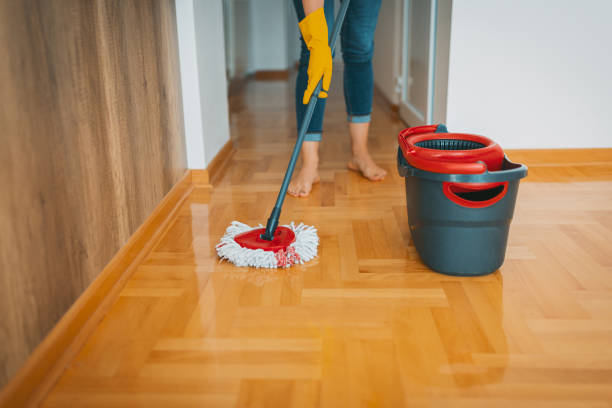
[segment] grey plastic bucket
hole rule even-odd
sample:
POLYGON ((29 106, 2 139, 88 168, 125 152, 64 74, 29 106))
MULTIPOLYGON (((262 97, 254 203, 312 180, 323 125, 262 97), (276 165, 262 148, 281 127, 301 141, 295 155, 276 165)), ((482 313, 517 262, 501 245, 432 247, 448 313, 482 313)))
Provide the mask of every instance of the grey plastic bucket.
POLYGON ((510 162, 505 156, 501 170, 479 174, 447 174, 430 172, 418 169, 409 165, 398 147, 397 163, 399 174, 405 178, 407 208, 410 231, 416 248, 423 262, 433 270, 447 275, 471 276, 486 275, 498 269, 504 261, 510 224, 513 216, 520 179, 527 176, 527 166, 510 162), (503 187, 497 187, 473 193, 449 191, 456 183, 502 183, 503 187))

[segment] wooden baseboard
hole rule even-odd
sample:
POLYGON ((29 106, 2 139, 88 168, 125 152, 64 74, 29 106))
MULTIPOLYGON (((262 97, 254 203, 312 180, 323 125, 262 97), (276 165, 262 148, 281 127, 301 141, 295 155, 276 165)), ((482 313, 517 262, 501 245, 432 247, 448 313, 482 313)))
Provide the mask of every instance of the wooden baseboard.
MULTIPOLYGON (((192 171, 187 171, 185 175, 167 194, 151 214, 117 253, 92 283, 81 295, 34 351, 26 362, 0 393, 0 407, 13 407, 38 406, 59 378, 69 362, 76 355, 115 301, 131 275, 163 235, 180 207, 194 187, 192 171)), ((196 174, 196 180, 201 181, 196 174)))
POLYGON ((220 150, 207 167, 207 169, 203 171, 207 173, 210 183, 214 182, 222 173, 222 171, 235 151, 234 148, 233 143, 230 139, 220 150))
POLYGON ((206 169, 194 169, 190 170, 191 176, 191 183, 198 188, 212 188, 211 181, 221 175, 224 168, 232 154, 234 153, 233 142, 230 140, 224 145, 213 159, 206 169))
POLYGON ((587 166, 610 165, 612 162, 612 148, 584 148, 580 149, 573 148, 569 149, 509 149, 504 151, 512 161, 526 164, 528 166, 548 167, 569 166, 587 166))
POLYGON ((204 169, 194 169, 190 170, 191 174, 191 181, 194 186, 200 188, 207 188, 211 187, 210 182, 210 176, 208 170, 204 169))
POLYGON ((256 71, 253 76, 257 80, 286 80, 289 78, 291 70, 288 69, 284 70, 266 70, 256 71))

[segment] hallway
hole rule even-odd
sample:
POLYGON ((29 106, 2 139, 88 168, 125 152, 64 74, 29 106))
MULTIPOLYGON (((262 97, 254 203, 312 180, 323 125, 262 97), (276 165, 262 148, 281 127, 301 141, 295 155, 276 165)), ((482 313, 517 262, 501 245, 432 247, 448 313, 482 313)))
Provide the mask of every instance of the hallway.
POLYGON ((175 216, 175 220, 128 281, 119 298, 70 364, 43 404, 47 407, 183 407, 223 407, 246 406, 294 407, 503 406, 610 406, 612 399, 612 259, 608 250, 612 235, 612 159, 610 150, 582 151, 573 156, 533 151, 509 152, 510 159, 530 165, 530 175, 521 185, 505 263, 501 270, 485 277, 461 278, 436 274, 423 265, 410 241, 403 182, 395 167, 397 133, 406 126, 376 98, 371 129, 371 149, 375 160, 389 172, 386 181, 373 183, 348 170, 349 144, 340 75, 336 69, 327 107, 321 158, 321 180, 307 199, 286 198, 280 223, 294 221, 316 226, 321 240, 318 260, 286 270, 241 269, 217 260, 214 248, 232 219, 254 225, 265 222, 275 199, 295 136, 292 81, 250 81, 230 100, 232 137, 236 151, 212 189, 195 188, 175 216))

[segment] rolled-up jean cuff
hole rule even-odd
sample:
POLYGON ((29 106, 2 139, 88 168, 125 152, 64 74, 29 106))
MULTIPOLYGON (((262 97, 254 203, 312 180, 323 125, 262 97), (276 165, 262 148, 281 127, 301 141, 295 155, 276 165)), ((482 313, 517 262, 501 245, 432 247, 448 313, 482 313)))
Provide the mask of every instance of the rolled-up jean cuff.
POLYGON ((320 132, 312 133, 310 132, 306 134, 305 137, 304 141, 313 141, 320 142, 322 138, 322 133, 320 132))
POLYGON ((369 114, 365 115, 348 115, 348 122, 355 123, 366 123, 371 121, 371 116, 372 115, 369 114))

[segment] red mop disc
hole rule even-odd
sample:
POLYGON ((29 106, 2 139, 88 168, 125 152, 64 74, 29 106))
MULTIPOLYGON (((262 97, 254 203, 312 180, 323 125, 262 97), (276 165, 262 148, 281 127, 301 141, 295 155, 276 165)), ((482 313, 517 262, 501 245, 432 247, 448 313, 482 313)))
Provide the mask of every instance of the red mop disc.
POLYGON ((274 235, 274 239, 270 241, 262 239, 260 236, 265 233, 265 228, 260 228, 252 230, 236 235, 233 239, 241 246, 250 249, 261 249, 265 251, 271 251, 275 252, 286 249, 291 244, 295 241, 295 233, 289 228, 280 225, 276 230, 274 235))

